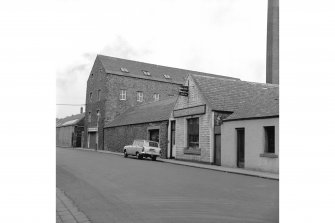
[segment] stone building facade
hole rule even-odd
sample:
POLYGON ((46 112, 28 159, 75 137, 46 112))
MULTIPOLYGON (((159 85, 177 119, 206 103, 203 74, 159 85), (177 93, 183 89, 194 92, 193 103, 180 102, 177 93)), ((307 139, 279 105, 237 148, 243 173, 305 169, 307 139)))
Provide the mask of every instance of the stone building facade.
POLYGON ((84 135, 84 147, 94 149, 105 149, 104 143, 107 139, 103 137, 110 137, 104 133, 104 128, 107 123, 112 121, 129 108, 157 100, 162 100, 177 95, 180 87, 184 82, 189 73, 195 73, 199 75, 210 76, 216 77, 217 75, 210 74, 162 66, 123 59, 98 55, 95 61, 87 81, 85 126, 84 135))

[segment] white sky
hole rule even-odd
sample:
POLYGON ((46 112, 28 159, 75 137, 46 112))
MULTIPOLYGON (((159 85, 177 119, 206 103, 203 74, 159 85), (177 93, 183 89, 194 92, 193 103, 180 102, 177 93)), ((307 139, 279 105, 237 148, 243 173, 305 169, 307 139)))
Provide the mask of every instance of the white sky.
MULTIPOLYGON (((133 0, 111 1, 61 0, 56 3, 58 29, 56 47, 58 51, 56 66, 56 103, 85 104, 86 81, 95 58, 96 54, 100 54, 180 68, 188 69, 241 78, 243 80, 259 82, 265 82, 266 58, 266 36, 267 0, 171 0, 145 0, 137 1, 133 0)), ((80 107, 57 106, 57 117, 61 118, 69 115, 79 113, 80 107)))

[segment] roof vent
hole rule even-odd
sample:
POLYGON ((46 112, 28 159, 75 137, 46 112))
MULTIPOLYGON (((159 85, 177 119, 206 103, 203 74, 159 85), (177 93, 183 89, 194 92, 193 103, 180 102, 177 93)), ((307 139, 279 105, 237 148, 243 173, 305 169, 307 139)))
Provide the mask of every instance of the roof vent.
POLYGON ((167 79, 171 79, 170 75, 166 74, 164 74, 164 77, 167 79))
POLYGON ((143 70, 141 71, 145 74, 143 75, 150 76, 151 76, 150 72, 148 71, 143 70))
POLYGON ((120 68, 122 72, 129 73, 128 69, 123 67, 120 68))

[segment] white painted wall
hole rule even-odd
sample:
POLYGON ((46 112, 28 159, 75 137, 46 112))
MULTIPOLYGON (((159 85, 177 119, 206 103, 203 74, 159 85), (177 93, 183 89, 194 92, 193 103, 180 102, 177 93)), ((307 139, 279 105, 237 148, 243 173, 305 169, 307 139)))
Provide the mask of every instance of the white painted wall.
POLYGON ((245 128, 245 169, 248 169, 261 171, 279 173, 279 122, 279 118, 269 118, 267 119, 261 119, 245 120, 225 122, 221 125, 221 165, 229 167, 237 167, 236 163, 237 159, 237 143, 236 128, 245 128), (278 158, 260 157, 260 154, 263 154, 265 149, 265 135, 264 126, 275 126, 275 154, 278 155, 278 158))

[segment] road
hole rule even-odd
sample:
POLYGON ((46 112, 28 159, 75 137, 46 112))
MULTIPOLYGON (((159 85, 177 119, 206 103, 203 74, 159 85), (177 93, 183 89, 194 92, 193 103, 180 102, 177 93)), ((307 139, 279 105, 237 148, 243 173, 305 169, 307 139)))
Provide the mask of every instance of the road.
POLYGON ((171 164, 157 161, 145 160, 138 160, 134 158, 125 158, 116 155, 94 152, 57 148, 57 174, 57 187, 64 191, 68 196, 94 223, 110 223, 114 222, 121 223, 156 223, 181 222, 185 223, 208 222, 242 223, 255 222, 279 222, 279 181, 215 171, 171 164))

